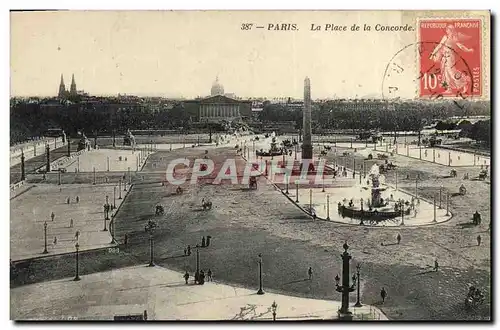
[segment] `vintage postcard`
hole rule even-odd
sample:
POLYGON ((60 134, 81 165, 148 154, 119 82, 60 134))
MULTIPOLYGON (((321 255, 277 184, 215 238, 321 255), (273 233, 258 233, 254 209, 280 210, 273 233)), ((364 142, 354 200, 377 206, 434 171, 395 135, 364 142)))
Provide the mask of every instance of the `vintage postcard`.
POLYGON ((11 11, 10 16, 10 316, 12 320, 225 321, 442 321, 491 320, 492 293, 491 288, 491 106, 490 11, 11 11))

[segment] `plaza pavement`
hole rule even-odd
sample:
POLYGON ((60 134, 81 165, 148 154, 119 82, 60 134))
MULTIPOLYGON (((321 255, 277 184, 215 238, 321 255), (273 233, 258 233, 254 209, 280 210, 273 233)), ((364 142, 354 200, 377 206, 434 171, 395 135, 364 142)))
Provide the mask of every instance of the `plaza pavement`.
MULTIPOLYGON (((203 285, 194 285, 192 276, 187 286, 184 281, 183 274, 159 267, 149 267, 141 265, 81 276, 81 281, 76 282, 71 278, 29 285, 11 289, 11 319, 16 320, 113 320, 114 315, 142 314, 145 309, 150 320, 232 320, 271 321, 273 316, 271 306, 275 301, 277 305, 277 321, 284 320, 322 320, 335 319, 340 305, 339 301, 322 300, 294 297, 268 291, 263 295, 257 295, 255 290, 213 282, 207 282, 203 285)), ((355 320, 387 320, 386 316, 375 307, 368 305, 352 309, 355 320)))
MULTIPOLYGON (((108 184, 94 185, 61 185, 38 184, 24 186, 22 191, 15 192, 18 196, 11 199, 10 212, 10 257, 13 261, 30 258, 71 252, 75 252, 75 237, 76 231, 80 231, 78 242, 80 246, 80 250, 84 250, 111 246, 111 235, 109 229, 109 219, 106 225, 109 231, 104 231, 104 217, 103 206, 108 195, 110 205, 113 201, 114 186, 116 187, 115 202, 118 209, 124 198, 127 191, 121 191, 122 199, 119 199, 120 193, 117 185, 108 184), (47 222, 47 244, 48 254, 42 254, 44 247, 44 222, 47 222), (54 221, 50 220, 52 211, 55 215, 54 221), (73 228, 70 227, 70 219, 73 219, 73 228), (75 203, 78 195, 80 203, 75 203), (69 196, 70 204, 65 203, 69 196), (57 241, 54 245, 54 237, 57 237, 57 241)), ((109 212, 111 220, 113 212, 109 212)))

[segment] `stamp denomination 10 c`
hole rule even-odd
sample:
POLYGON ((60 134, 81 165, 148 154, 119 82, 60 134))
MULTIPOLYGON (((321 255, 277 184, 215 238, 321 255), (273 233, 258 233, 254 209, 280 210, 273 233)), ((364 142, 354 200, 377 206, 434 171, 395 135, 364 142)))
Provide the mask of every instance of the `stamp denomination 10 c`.
POLYGON ((460 96, 464 97, 482 96, 483 92, 482 87, 482 42, 481 38, 482 32, 482 21, 478 19, 423 19, 418 22, 419 28, 419 47, 418 52, 420 73, 419 78, 419 97, 432 97, 438 95, 444 97, 455 97, 460 96))

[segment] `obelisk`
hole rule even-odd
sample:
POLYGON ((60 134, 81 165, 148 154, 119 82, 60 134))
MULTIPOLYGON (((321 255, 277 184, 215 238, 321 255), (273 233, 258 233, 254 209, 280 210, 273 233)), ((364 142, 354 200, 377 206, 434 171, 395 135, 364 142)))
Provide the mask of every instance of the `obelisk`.
POLYGON ((310 81, 307 76, 304 81, 304 99, 303 122, 303 128, 302 159, 312 160, 313 156, 312 142, 311 121, 311 90, 310 81))

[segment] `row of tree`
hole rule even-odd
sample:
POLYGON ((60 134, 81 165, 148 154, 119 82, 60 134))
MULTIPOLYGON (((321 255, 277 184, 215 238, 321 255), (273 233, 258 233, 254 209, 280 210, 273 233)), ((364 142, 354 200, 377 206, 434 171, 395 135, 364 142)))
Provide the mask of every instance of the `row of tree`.
MULTIPOLYGON (((83 131, 89 134, 96 132, 100 133, 113 131, 124 132, 128 129, 176 129, 181 128, 188 129, 195 125, 197 108, 189 103, 179 103, 170 109, 155 112, 146 110, 143 105, 122 106, 104 103, 96 105, 80 104, 72 104, 49 107, 36 103, 16 102, 11 105, 10 114, 11 142, 18 142, 34 136, 41 136, 48 128, 62 128, 69 134, 73 135, 79 131, 83 131)), ((383 105, 357 108, 336 102, 327 102, 313 105, 312 117, 315 128, 330 129, 352 129, 354 133, 365 130, 396 131, 406 130, 419 131, 425 126, 439 119, 466 114, 470 115, 489 114, 489 108, 483 105, 479 107, 472 102, 460 104, 451 102, 431 104, 420 104, 416 103, 400 104, 390 108, 383 105)), ((282 104, 271 104, 266 102, 263 109, 258 115, 259 120, 266 123, 273 122, 294 121, 297 129, 302 128, 302 108, 290 108, 282 104)), ((484 131, 488 124, 479 124, 474 130, 470 129, 472 135, 486 137, 484 131)))

